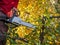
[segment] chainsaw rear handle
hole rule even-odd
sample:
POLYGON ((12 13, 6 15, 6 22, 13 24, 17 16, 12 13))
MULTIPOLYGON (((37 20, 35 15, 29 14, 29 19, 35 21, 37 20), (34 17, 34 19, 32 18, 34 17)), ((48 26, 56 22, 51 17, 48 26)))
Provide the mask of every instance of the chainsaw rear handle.
POLYGON ((15 14, 15 16, 19 16, 20 15, 20 11, 16 8, 14 6, 12 10, 14 13, 13 17, 15 14))

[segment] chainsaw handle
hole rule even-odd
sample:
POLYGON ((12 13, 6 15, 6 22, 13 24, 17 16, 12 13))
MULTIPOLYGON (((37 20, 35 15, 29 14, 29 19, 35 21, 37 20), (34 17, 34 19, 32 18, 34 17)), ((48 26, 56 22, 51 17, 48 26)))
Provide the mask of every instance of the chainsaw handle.
POLYGON ((13 17, 15 14, 15 16, 19 16, 20 15, 20 11, 16 8, 14 6, 12 10, 14 13, 13 17))

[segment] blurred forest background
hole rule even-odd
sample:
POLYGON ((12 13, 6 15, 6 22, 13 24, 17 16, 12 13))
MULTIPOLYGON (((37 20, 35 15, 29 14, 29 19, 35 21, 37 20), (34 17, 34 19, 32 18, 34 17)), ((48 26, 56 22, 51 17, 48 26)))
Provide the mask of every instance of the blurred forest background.
POLYGON ((17 37, 24 38, 20 40, 15 40, 11 38, 7 38, 7 45, 60 45, 60 19, 58 18, 53 18, 51 19, 48 17, 53 16, 60 16, 60 9, 58 8, 60 8, 59 4, 60 6, 60 1, 58 0, 59 1, 55 0, 19 0, 18 7, 17 9, 20 11, 20 16, 19 16, 23 21, 28 22, 34 25, 36 25, 36 29, 29 28, 25 26, 20 25, 19 27, 13 28, 12 29, 9 25, 9 31, 7 31, 11 33, 7 36, 14 37, 14 36, 17 37), (44 20, 43 16, 47 17, 46 18, 46 20, 44 20), (27 40, 27 42, 25 41, 23 40, 27 40), (47 28, 44 28, 45 26, 47 28), (43 20, 45 21, 42 21, 43 20), (46 23, 43 23, 44 22, 46 23), (43 26, 44 24, 44 27, 43 26))

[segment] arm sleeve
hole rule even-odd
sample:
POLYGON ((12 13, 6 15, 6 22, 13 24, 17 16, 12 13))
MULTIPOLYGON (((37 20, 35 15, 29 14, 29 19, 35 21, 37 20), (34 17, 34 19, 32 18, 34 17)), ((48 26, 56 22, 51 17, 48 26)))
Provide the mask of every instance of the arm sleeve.
POLYGON ((16 9, 19 1, 19 0, 14 0, 14 6, 16 9))
POLYGON ((4 4, 8 4, 10 2, 7 0, 1 0, 0 4, 1 3, 4 4))
POLYGON ((2 2, 4 1, 0 0, 0 5, 4 3, 2 2))

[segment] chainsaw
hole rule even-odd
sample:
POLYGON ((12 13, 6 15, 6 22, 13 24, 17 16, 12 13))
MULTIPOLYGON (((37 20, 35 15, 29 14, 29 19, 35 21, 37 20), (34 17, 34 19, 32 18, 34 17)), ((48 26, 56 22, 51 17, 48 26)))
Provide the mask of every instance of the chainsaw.
MULTIPOLYGON (((27 27, 31 28, 35 28, 36 26, 27 22, 24 22, 20 17, 16 16, 16 12, 17 12, 19 11, 15 11, 14 15, 10 18, 6 20, 6 21, 18 26, 21 25, 27 26, 27 27)), ((15 10, 17 10, 16 7, 15 10)))

